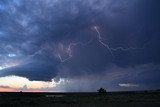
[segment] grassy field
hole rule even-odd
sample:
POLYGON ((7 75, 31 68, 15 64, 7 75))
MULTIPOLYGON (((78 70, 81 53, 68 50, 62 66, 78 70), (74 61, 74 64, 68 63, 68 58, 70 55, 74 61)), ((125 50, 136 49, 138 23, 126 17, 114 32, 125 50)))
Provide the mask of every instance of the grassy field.
POLYGON ((22 93, 18 92, 20 93, 0 93, 0 107, 160 107, 160 93, 158 92, 111 92, 106 94, 92 93, 22 93))

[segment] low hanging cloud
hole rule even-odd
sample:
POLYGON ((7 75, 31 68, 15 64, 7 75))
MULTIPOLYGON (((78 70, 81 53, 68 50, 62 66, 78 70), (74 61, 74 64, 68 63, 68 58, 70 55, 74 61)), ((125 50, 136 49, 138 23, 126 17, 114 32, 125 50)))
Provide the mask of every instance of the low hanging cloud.
POLYGON ((121 84, 117 84, 121 87, 128 87, 126 88, 133 87, 139 87, 139 85, 138 84, 128 83, 119 83, 121 84))

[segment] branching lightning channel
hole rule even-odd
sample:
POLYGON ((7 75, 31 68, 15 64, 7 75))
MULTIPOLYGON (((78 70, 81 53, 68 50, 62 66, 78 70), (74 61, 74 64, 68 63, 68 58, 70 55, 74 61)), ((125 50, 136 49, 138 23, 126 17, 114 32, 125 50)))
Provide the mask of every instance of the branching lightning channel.
MULTIPOLYGON (((63 58, 63 54, 62 56, 61 53, 58 53, 57 55, 61 62, 65 62, 72 58, 73 57, 72 52, 74 47, 78 45, 85 46, 92 42, 93 39, 91 39, 91 40, 85 43, 79 42, 73 42, 68 45, 67 48, 64 48, 63 44, 61 42, 60 45, 61 43, 61 48, 62 52, 67 54, 68 57, 67 58, 63 58)), ((130 47, 129 48, 119 47, 113 48, 108 45, 108 44, 103 42, 103 38, 101 36, 101 32, 100 34, 99 27, 97 26, 93 26, 93 28, 96 32, 97 34, 98 42, 108 50, 111 55, 115 58, 114 54, 112 53, 115 51, 121 50, 122 51, 127 51, 131 50, 144 49, 144 45, 142 48, 138 48, 130 47)))
POLYGON ((113 48, 111 47, 107 44, 102 41, 102 38, 97 26, 94 26, 94 28, 98 35, 97 35, 99 43, 100 43, 104 46, 107 47, 107 48, 113 57, 114 57, 113 51, 118 51, 119 50, 124 51, 135 50, 140 49, 144 49, 145 45, 143 47, 139 48, 129 47, 130 48, 119 47, 113 48))
POLYGON ((135 50, 140 49, 144 49, 145 45, 144 46, 140 48, 136 48, 132 47, 126 48, 121 47, 111 48, 111 50, 116 51, 120 50, 123 51, 135 50))
POLYGON ((109 45, 108 45, 102 41, 102 38, 100 33, 97 27, 98 26, 94 26, 94 28, 98 35, 97 35, 99 43, 100 43, 109 50, 109 51, 113 57, 114 57, 113 53, 109 45))
MULTIPOLYGON (((58 53, 58 56, 61 62, 65 62, 69 60, 69 59, 73 57, 72 52, 72 48, 78 45, 85 46, 89 44, 92 40, 93 39, 89 40, 89 41, 85 43, 79 42, 75 42, 74 44, 74 42, 69 44, 66 50, 66 52, 68 56, 68 57, 63 59, 60 53, 58 53)), ((63 47, 63 44, 61 44, 62 46, 63 47)), ((62 47, 63 52, 64 50, 62 47)))

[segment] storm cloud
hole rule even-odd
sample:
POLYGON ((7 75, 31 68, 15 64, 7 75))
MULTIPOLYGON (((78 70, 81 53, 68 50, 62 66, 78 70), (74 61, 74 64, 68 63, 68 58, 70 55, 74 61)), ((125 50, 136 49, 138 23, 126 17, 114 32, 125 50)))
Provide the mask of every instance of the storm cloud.
POLYGON ((113 90, 118 87, 119 90, 123 90, 117 84, 139 84, 138 87, 133 88, 142 89, 147 88, 151 89, 160 86, 159 82, 160 70, 160 33, 159 29, 160 27, 159 0, 133 0, 135 1, 127 0, 52 0, 1 0, 0 3, 0 77, 6 77, 4 76, 14 75, 27 78, 32 81, 52 81, 54 78, 56 82, 62 78, 69 82, 60 87, 66 87, 63 89, 70 91, 92 91, 99 87, 108 87, 113 90), (76 83, 83 84, 83 86, 79 87, 76 83), (96 31, 95 27, 97 28, 98 32, 96 31), (100 37, 98 37, 100 33, 100 37))

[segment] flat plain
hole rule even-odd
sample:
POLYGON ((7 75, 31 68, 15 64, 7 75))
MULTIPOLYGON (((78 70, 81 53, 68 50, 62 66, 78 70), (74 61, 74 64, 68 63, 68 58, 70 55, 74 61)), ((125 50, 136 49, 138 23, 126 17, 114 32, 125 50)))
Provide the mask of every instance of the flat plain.
POLYGON ((0 107, 160 107, 160 92, 145 92, 147 91, 140 92, 136 91, 138 92, 118 92, 98 93, 95 92, 91 93, 59 93, 39 93, 19 92, 8 92, 10 93, 5 92, 1 92, 0 95, 0 107))

